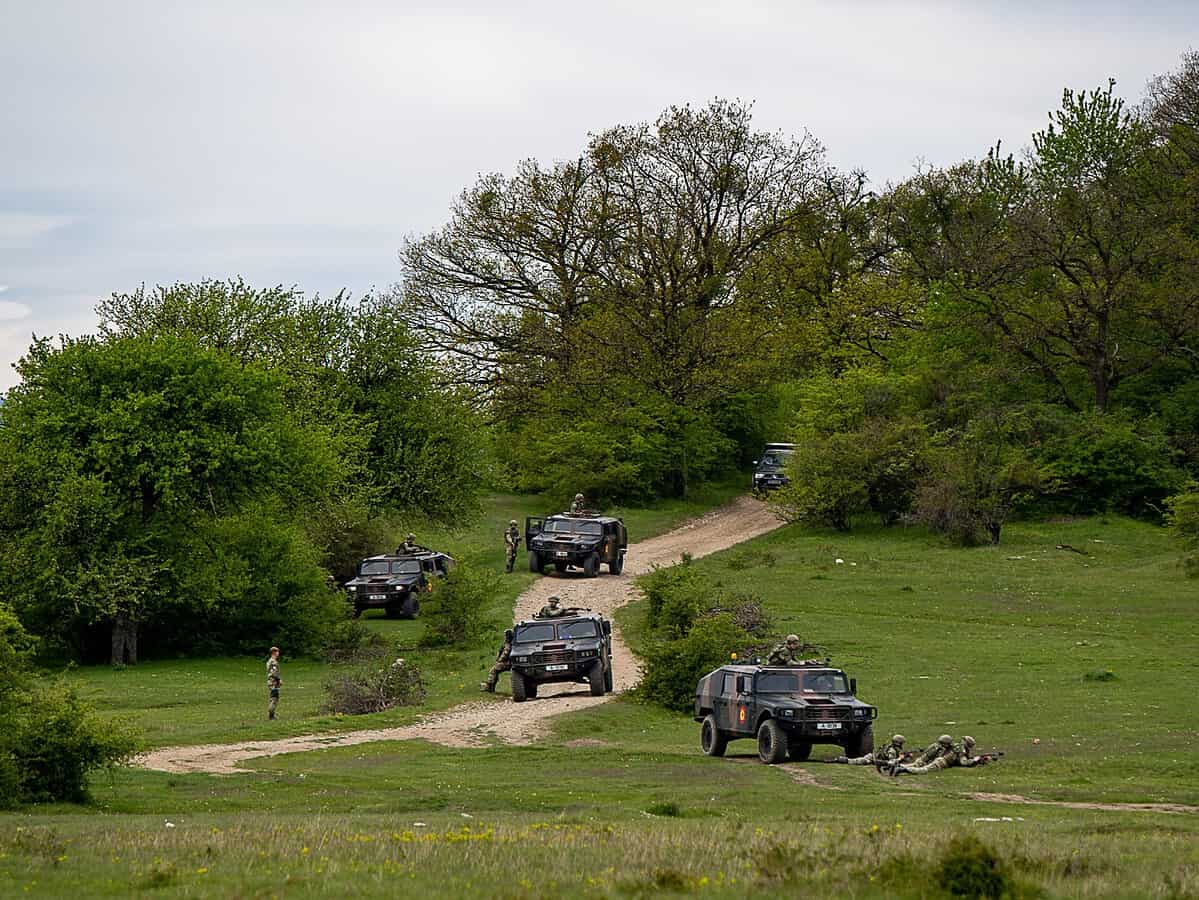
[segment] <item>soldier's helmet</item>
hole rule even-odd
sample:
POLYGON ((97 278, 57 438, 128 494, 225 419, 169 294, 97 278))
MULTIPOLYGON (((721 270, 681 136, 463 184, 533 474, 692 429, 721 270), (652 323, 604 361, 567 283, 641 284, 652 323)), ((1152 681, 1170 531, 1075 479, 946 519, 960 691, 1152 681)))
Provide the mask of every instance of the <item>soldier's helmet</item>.
POLYGON ((963 743, 967 749, 968 748, 973 747, 976 743, 975 739, 971 736, 968 735, 963 737, 963 743))
POLYGON ((414 533, 407 533, 406 540, 410 542, 415 542, 416 536, 414 533))
POLYGON ((577 501, 580 501, 584 499, 584 495, 581 493, 576 493, 575 497, 573 498, 577 501))
POLYGON ((899 734, 895 734, 892 738, 892 743, 898 746, 904 745, 905 739, 903 735, 899 734))
POLYGON ((800 640, 797 634, 789 634, 785 639, 785 643, 789 645, 792 644, 798 644, 800 640))
POLYGON ((516 519, 511 519, 509 523, 510 526, 515 526, 518 524, 516 519))
POLYGON ((937 740, 938 743, 944 746, 952 746, 952 737, 947 734, 942 734, 937 740))
POLYGON ((562 600, 557 596, 551 596, 547 601, 549 606, 554 607, 558 606, 562 600))

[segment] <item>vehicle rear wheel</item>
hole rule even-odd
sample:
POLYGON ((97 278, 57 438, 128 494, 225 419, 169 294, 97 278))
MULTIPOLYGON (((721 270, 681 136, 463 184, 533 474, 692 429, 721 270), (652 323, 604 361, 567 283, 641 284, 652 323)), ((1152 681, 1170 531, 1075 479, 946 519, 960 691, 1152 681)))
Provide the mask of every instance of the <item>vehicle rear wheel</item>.
POLYGON ((614 560, 608 564, 610 574, 615 575, 619 575, 623 572, 624 555, 619 553, 614 560))
POLYGON ((708 714, 702 722, 700 739, 702 751, 707 755, 715 757, 723 756, 727 747, 727 737, 720 732, 714 715, 708 714))
POLYGON ((760 726, 757 734, 759 758, 765 763, 774 764, 782 762, 785 758, 788 751, 788 743, 786 735, 779 724, 773 719, 767 719, 760 726))
POLYGON ((585 558, 583 567, 586 577, 596 577, 599 572, 599 560, 597 554, 593 553, 585 558))
POLYGON ((873 752, 874 748, 873 728, 872 725, 867 725, 863 730, 856 735, 851 736, 846 745, 846 753, 850 758, 854 758, 863 756, 873 752))
POLYGON ((523 674, 517 671, 513 670, 511 674, 512 697, 514 702, 521 702, 525 701, 528 695, 527 690, 528 683, 523 674))
POLYGON ((605 682, 602 663, 597 660, 592 666, 588 673, 588 681, 590 688, 590 694, 593 696, 602 696, 605 691, 605 682))
POLYGON ((795 740, 788 744, 788 755, 791 760, 799 762, 805 761, 809 759, 812 751, 812 743, 808 741, 795 740))
POLYGON ((539 574, 542 574, 542 564, 539 553, 536 551, 529 551, 528 555, 529 571, 539 574))

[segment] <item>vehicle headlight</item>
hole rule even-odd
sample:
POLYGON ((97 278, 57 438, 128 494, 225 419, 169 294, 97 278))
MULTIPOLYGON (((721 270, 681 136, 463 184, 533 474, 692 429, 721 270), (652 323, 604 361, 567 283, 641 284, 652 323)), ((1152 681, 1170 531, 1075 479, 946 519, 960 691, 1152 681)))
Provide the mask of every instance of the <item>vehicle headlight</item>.
POLYGON ((859 708, 854 710, 854 717, 864 717, 868 715, 868 710, 859 708))
POLYGON ((780 709, 780 715, 784 717, 792 717, 794 714, 794 710, 790 709, 780 709))
POLYGON ((579 652, 579 657, 591 657, 596 655, 596 651, 592 650, 583 650, 579 652))
POLYGON ((520 656, 516 657, 516 662, 527 662, 529 661, 529 657, 527 656, 520 656))
POLYGON ((357 585, 349 585, 348 588, 351 592, 355 592, 359 589, 357 585))

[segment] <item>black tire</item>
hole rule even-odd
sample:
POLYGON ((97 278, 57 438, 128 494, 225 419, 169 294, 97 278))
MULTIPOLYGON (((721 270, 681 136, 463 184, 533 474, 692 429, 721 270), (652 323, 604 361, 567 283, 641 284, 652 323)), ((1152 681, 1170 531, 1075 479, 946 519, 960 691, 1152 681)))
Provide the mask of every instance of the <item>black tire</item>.
POLYGON ((591 696, 602 696, 605 692, 605 681, 602 663, 598 660, 592 666, 588 673, 588 681, 590 689, 591 696))
POLYGON ((604 679, 605 689, 606 692, 611 692, 614 690, 613 673, 611 667, 611 661, 609 658, 608 665, 605 669, 604 679))
POLYGON ((854 758, 863 756, 873 752, 874 746, 873 727, 869 724, 856 735, 851 736, 845 747, 847 756, 854 758))
POLYGON ((523 674, 514 670, 511 673, 511 683, 512 697, 514 702, 524 702, 528 696, 527 687, 528 683, 523 674))
POLYGON ((537 681, 531 677, 526 677, 525 682, 525 693, 527 698, 532 699, 536 699, 538 695, 538 689, 539 685, 537 681))
POLYGON ((788 757, 793 761, 800 762, 808 760, 811 754, 813 745, 810 741, 795 740, 788 744, 788 757))
POLYGON ((403 618, 410 619, 415 618, 419 612, 420 608, 420 603, 418 597, 413 593, 409 593, 405 598, 401 606, 401 614, 403 618))
POLYGON ((613 575, 619 575, 623 572, 624 555, 619 552, 614 560, 608 564, 609 573, 613 575))
POLYGON ((529 570, 534 573, 541 574, 542 572, 542 565, 538 551, 529 551, 528 558, 529 570))
POLYGON ((700 739, 701 749, 707 756, 720 757, 724 755, 728 742, 727 737, 719 730, 715 717, 709 713, 702 722, 700 739))
POLYGON ((596 577, 599 572, 599 559, 597 554, 593 553, 585 558, 583 566, 585 577, 596 577))
POLYGON ((786 735, 775 719, 765 719, 759 728, 757 733, 759 758, 765 763, 770 764, 781 763, 786 757, 788 750, 788 743, 786 735))
POLYGON ((388 619, 396 619, 401 617, 401 607, 395 603, 389 603, 385 608, 385 617, 388 619))
POLYGON ((558 573, 564 573, 567 571, 568 565, 566 562, 556 561, 554 563, 554 567, 558 573))
POLYGON ((352 611, 352 617, 357 620, 362 615, 363 609, 355 604, 352 611))

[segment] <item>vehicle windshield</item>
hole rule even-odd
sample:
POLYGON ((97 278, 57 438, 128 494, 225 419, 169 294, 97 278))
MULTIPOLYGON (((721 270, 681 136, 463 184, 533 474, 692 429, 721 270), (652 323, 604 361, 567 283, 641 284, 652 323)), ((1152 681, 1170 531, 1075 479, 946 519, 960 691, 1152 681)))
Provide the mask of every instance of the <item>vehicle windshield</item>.
POLYGON ((548 533, 592 535, 598 536, 603 533, 601 523, 595 521, 559 518, 547 519, 544 525, 544 531, 548 533))
POLYGON ((563 639, 594 637, 598 634, 595 621, 589 620, 580 620, 572 622, 563 623, 558 626, 558 636, 563 639))
POLYGON ((394 562, 393 561, 391 571, 395 574, 418 574, 421 570, 420 562, 416 560, 403 560, 394 562))
POLYGON ((760 467, 784 467, 791 452, 787 451, 773 451, 764 454, 759 463, 760 467))
POLYGON ((554 636, 554 625, 550 623, 539 623, 524 626, 516 630, 515 639, 516 643, 535 643, 553 640, 554 636))
POLYGON ((359 574, 363 576, 388 574, 388 563, 385 559, 375 561, 366 561, 360 564, 359 574))
POLYGON ((814 694, 849 693, 845 677, 841 672, 824 672, 774 672, 764 673, 758 676, 756 686, 758 691, 764 693, 783 693, 788 694, 809 693, 814 694))

